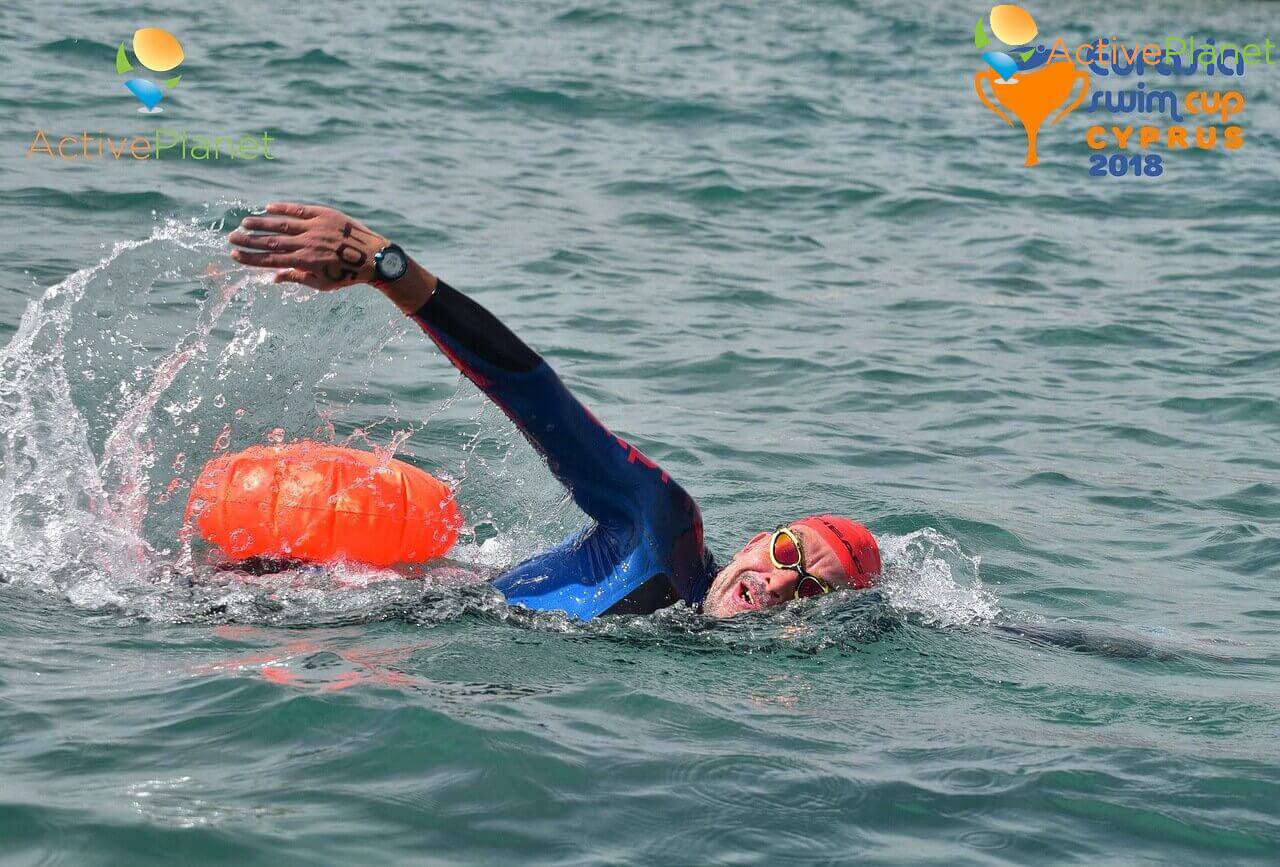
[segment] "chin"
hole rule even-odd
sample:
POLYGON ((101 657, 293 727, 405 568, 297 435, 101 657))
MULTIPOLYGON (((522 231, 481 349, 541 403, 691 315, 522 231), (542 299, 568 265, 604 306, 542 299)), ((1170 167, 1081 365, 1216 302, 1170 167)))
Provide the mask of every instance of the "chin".
MULTIPOLYGON (((710 590, 707 596, 704 600, 702 607, 702 613, 707 616, 717 619, 721 619, 732 616, 734 612, 726 610, 721 600, 717 597, 713 598, 710 590)), ((716 588, 716 593, 718 594, 718 588, 716 588)))
POLYGON ((710 604, 704 602, 703 609, 703 613, 708 616, 715 619, 727 619, 742 613, 742 610, 718 603, 710 604))

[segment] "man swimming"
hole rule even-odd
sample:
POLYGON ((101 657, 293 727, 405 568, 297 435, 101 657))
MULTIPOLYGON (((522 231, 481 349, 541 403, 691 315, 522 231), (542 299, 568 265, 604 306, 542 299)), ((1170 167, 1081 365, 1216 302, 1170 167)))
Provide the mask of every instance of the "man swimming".
POLYGON ((400 248, 347 215, 327 207, 280 202, 268 205, 264 215, 247 217, 229 237, 236 262, 276 270, 275 281, 299 283, 324 292, 364 283, 375 286, 429 335, 446 357, 512 419, 593 524, 549 551, 525 561, 492 582, 510 602, 534 609, 562 611, 585 620, 606 613, 650 613, 681 600, 719 618, 840 590, 872 587, 881 571, 880 551, 872 534, 855 520, 833 515, 813 515, 753 536, 721 570, 705 547, 701 515, 693 498, 660 467, 605 427, 567 389, 548 364, 484 308, 426 270, 400 248))

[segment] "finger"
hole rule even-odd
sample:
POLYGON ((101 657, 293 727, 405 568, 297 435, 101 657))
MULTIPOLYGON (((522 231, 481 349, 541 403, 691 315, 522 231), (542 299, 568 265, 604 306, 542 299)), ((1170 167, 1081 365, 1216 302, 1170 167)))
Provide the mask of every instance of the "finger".
POLYGON ((288 202, 272 202, 267 205, 266 212, 272 214, 276 214, 303 219, 309 219, 321 215, 321 209, 315 206, 288 202))
POLYGON ((227 237, 230 243, 240 246, 259 250, 276 251, 295 251, 305 246, 304 242, 289 235, 267 234, 255 234, 237 230, 227 237))
POLYGON ((238 249, 233 249, 230 254, 234 260, 243 264, 257 267, 278 268, 287 268, 304 267, 307 263, 295 252, 272 253, 264 252, 256 252, 238 249))
POLYGON ((274 278, 274 283, 295 283, 305 285, 314 289, 320 289, 322 284, 321 279, 316 275, 304 270, 295 268, 289 268, 277 272, 274 278))
POLYGON ((240 229, 266 231, 287 234, 300 234, 306 231, 308 227, 306 223, 298 220, 280 217, 247 216, 240 225, 240 229))

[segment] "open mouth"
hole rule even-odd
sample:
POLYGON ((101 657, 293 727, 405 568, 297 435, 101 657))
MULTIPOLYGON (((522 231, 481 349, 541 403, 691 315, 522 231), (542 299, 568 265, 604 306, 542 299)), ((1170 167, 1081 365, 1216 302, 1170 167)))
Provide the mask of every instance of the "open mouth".
POLYGON ((763 609, 769 606, 766 584, 754 573, 748 571, 721 578, 709 593, 709 603, 705 609, 716 617, 729 617, 742 612, 763 609))
POLYGON ((736 611, 756 610, 766 607, 766 597, 763 583, 751 576, 743 575, 738 577, 728 590, 727 595, 731 601, 731 605, 736 611))

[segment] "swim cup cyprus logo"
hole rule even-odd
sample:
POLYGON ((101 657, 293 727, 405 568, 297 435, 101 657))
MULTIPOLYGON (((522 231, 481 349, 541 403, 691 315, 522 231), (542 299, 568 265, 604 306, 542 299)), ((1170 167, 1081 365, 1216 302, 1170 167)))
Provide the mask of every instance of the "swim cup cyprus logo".
POLYGON ((1067 56, 1051 53, 1045 45, 1031 46, 1038 33, 1037 24, 1028 12, 1013 3, 993 6, 989 16, 990 31, 996 39, 1010 48, 1005 51, 988 49, 991 40, 980 18, 975 27, 975 46, 989 66, 974 75, 974 86, 982 103, 1010 126, 1015 126, 1009 114, 1016 118, 1025 131, 1027 142, 1025 165, 1029 167, 1038 164, 1037 136, 1045 121, 1055 109, 1063 108, 1048 125, 1055 125, 1067 114, 1080 106, 1089 90, 1090 74, 1075 67, 1067 56), (983 82, 989 83, 998 105, 989 100, 983 82), (1071 99, 1077 80, 1084 84, 1078 95, 1071 99))
MULTIPOLYGON (((178 39, 169 31, 156 27, 147 27, 136 30, 132 39, 133 52, 138 64, 148 70, 158 73, 172 72, 184 59, 183 49, 178 39)), ((138 112, 152 114, 164 111, 158 107, 165 94, 165 88, 174 89, 183 77, 179 74, 163 80, 163 86, 147 78, 133 77, 126 80, 123 85, 143 104, 138 112)), ((116 56, 116 75, 124 75, 134 72, 135 68, 129 61, 124 42, 120 42, 116 56)))

